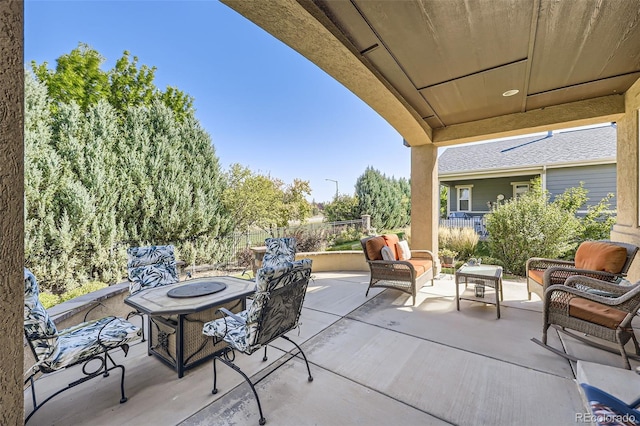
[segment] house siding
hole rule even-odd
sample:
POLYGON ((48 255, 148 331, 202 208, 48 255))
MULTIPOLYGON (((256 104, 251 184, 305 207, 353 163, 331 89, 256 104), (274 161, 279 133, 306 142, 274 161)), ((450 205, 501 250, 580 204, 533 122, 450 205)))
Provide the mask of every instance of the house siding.
POLYGON ((449 186, 449 211, 458 211, 457 204, 457 193, 456 186, 461 186, 472 185, 472 210, 471 214, 475 213, 480 214, 489 212, 488 201, 495 202, 498 194, 503 194, 506 200, 513 198, 513 189, 511 182, 531 181, 530 180, 540 176, 538 175, 526 175, 524 176, 515 176, 499 178, 494 178, 474 180, 462 180, 458 181, 440 182, 443 184, 449 186))
POLYGON ((588 191, 587 197, 590 198, 585 205, 581 206, 581 210, 596 204, 609 193, 614 193, 614 197, 610 200, 611 210, 616 208, 616 164, 607 164, 603 165, 583 166, 559 169, 547 169, 547 190, 550 192, 552 201, 558 195, 563 193, 567 188, 578 187, 581 181, 584 182, 584 186, 588 191))

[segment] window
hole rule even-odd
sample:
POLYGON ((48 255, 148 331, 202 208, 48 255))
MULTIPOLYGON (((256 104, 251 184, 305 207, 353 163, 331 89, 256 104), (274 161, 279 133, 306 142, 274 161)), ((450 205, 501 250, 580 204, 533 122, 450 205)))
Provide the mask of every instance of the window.
POLYGON ((456 186, 457 191, 457 195, 458 211, 471 211, 471 193, 472 185, 465 186, 456 186))
POLYGON ((513 198, 517 198, 521 196, 523 194, 529 191, 530 187, 530 183, 528 182, 510 182, 513 187, 513 198))

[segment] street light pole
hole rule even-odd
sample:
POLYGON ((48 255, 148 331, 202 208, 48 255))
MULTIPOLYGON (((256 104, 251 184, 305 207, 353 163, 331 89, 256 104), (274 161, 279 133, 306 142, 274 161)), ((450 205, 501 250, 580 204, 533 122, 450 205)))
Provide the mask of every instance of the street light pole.
POLYGON ((338 187, 338 182, 337 180, 329 179, 325 179, 326 181, 330 181, 334 182, 336 186, 336 190, 335 199, 337 200, 339 194, 338 187))

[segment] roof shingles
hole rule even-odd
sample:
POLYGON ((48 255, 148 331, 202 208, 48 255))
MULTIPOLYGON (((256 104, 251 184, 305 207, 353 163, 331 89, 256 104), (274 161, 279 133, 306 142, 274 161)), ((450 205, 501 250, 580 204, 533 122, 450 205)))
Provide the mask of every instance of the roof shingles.
POLYGON ((551 136, 545 135, 449 148, 438 158, 439 174, 450 174, 484 170, 511 168, 515 169, 572 162, 588 162, 601 160, 616 159, 616 129, 613 125, 596 128, 555 133, 551 136))

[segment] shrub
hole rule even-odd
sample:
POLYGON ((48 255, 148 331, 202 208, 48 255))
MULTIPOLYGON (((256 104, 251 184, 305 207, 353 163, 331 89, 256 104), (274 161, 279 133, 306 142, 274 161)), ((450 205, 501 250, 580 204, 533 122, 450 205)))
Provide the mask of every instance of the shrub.
POLYGON ((481 260, 482 264, 491 265, 495 265, 504 267, 502 260, 488 256, 478 256, 481 260))
POLYGON ((93 292, 99 290, 108 286, 107 284, 100 282, 96 281, 92 281, 75 288, 62 294, 58 302, 59 303, 93 292))
POLYGON ((252 264, 254 257, 254 253, 251 249, 247 247, 247 248, 240 250, 236 253, 236 258, 239 266, 244 267, 250 267, 252 264))
POLYGON ((337 245, 358 240, 362 238, 363 234, 359 228, 355 227, 345 227, 340 230, 336 232, 329 235, 327 239, 329 246, 337 245))
POLYGON ((60 296, 58 296, 52 293, 48 292, 41 292, 39 295, 39 299, 43 306, 47 309, 60 303, 60 296))
POLYGON ((497 206, 492 212, 486 216, 486 224, 489 235, 488 243, 491 256, 500 260, 507 271, 517 275, 524 275, 526 261, 532 257, 538 257, 557 258, 562 254, 571 250, 575 247, 575 240, 579 230, 579 220, 571 213, 554 204, 548 203, 549 195, 539 190, 533 190, 515 199, 510 200, 497 206))
POLYGON ((438 230, 438 246, 441 248, 449 248, 449 246, 451 239, 451 229, 453 228, 444 227, 440 226, 438 230))
MULTIPOLYGON (((614 225, 616 220, 615 216, 611 211, 610 201, 614 194, 610 193, 594 205, 587 206, 587 213, 580 219, 580 227, 577 241, 605 239, 609 239, 612 226, 614 225)), ((583 207, 589 199, 587 196, 588 190, 584 188, 584 182, 580 182, 578 187, 569 188, 555 198, 553 204, 557 205, 564 210, 570 212, 575 215, 580 207, 583 207)))
POLYGON ((296 248, 297 252, 308 252, 321 251, 325 249, 327 244, 327 241, 324 230, 313 231, 311 230, 298 229, 290 236, 296 238, 296 248))
POLYGON ((466 259, 473 255, 478 244, 479 237, 475 231, 471 228, 448 228, 440 227, 438 233, 438 241, 439 247, 449 249, 458 253, 460 259, 466 259))
POLYGON ((447 248, 440 248, 438 252, 438 256, 441 258, 456 258, 458 254, 458 252, 452 250, 447 248))

